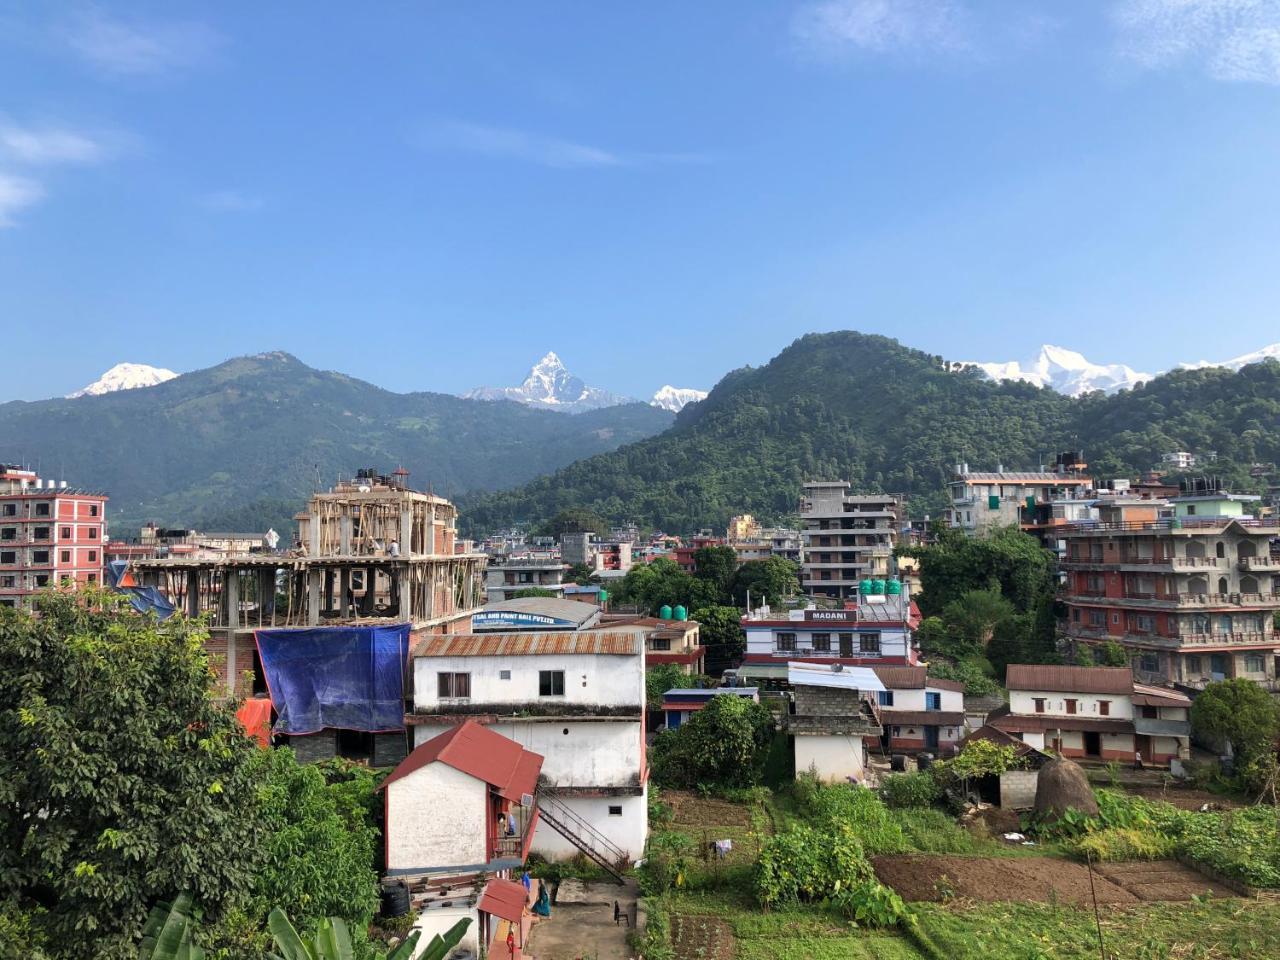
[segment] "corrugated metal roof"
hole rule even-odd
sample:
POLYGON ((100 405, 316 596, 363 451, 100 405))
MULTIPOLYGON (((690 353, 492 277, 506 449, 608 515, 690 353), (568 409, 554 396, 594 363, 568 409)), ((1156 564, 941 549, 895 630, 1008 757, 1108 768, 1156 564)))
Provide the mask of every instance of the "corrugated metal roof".
POLYGON ((888 689, 924 689, 928 670, 922 666, 874 666, 870 668, 888 689))
POLYGON ((1043 472, 1034 472, 1012 471, 1003 473, 995 472, 972 472, 965 474, 957 475, 957 479, 972 482, 1003 482, 1010 483, 1023 482, 1050 483, 1081 486, 1089 484, 1088 478, 1082 477, 1043 472))
POLYGON ((532 794, 543 760, 541 755, 526 750, 518 743, 472 720, 468 720, 418 746, 407 756, 383 782, 382 788, 434 762, 438 761, 485 782, 495 788, 505 798, 519 802, 523 793, 532 794))
POLYGON ((626 632, 574 632, 421 635, 413 651, 413 657, 573 655, 592 654, 617 655, 636 655, 641 641, 636 635, 626 632))
POLYGON ((1075 716, 1061 716, 1007 714, 989 719, 989 725, 1004 731, 1037 732, 1056 730, 1067 732, 1079 731, 1117 733, 1134 733, 1134 724, 1131 720, 1094 718, 1075 716))
POLYGON ((862 691, 884 691, 885 686, 872 668, 840 665, 840 670, 835 670, 831 667, 797 662, 789 662, 787 678, 790 685, 814 686, 857 690, 862 691))
POLYGON ((1050 665, 1030 665, 1014 664, 1007 667, 1006 686, 1009 690, 1088 693, 1131 694, 1133 689, 1133 677, 1128 667, 1089 667, 1050 665))
MULTIPOLYGON (((600 614, 600 606, 580 601, 545 597, 523 597, 488 603, 482 608, 482 612, 517 612, 562 619, 581 624, 600 614)), ((536 587, 536 585, 516 585, 536 587)))
POLYGON ((486 884, 477 906, 479 911, 516 923, 520 923, 527 901, 528 892, 521 883, 509 880, 494 878, 486 884))
POLYGON ((1134 683, 1132 701, 1135 705, 1154 706, 1187 707, 1191 706, 1191 700, 1187 695, 1175 690, 1134 683))
POLYGON ((912 726, 962 726, 964 722, 964 712, 921 711, 897 710, 881 707, 881 721, 883 725, 912 726))

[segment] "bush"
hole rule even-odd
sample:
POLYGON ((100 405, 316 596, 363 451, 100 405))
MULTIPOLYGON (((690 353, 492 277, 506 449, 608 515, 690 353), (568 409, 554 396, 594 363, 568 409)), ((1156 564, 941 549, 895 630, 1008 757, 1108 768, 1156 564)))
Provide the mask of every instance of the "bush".
POLYGON ((941 810, 913 808, 898 811, 894 814, 911 849, 922 853, 941 854, 965 854, 973 852, 975 838, 968 830, 958 826, 952 818, 941 810))
POLYGON ((774 737, 774 718, 766 707, 736 696, 713 696, 704 708, 676 730, 666 730, 658 735, 650 755, 655 783, 665 787, 694 788, 700 785, 725 788, 752 786, 758 782, 768 747, 774 737))
POLYGON ((865 926, 886 927, 895 925, 910 915, 906 904, 896 892, 875 880, 864 880, 835 894, 831 899, 832 905, 847 918, 865 926))
POLYGON ((802 816, 821 829, 832 830, 844 826, 852 827, 869 854, 910 852, 911 848, 899 824, 876 793, 864 787, 839 784, 825 784, 806 774, 797 781, 795 796, 802 816))
POLYGON ((881 794, 888 806, 894 808, 929 807, 941 797, 941 790, 935 778, 929 772, 910 772, 891 774, 882 779, 881 794))
POLYGON ((854 830, 846 824, 833 829, 819 829, 806 825, 796 825, 767 839, 762 845, 755 869, 755 887, 758 900, 765 907, 824 900, 862 881, 874 882, 874 873, 854 830))
POLYGON ((1157 831, 1128 828, 1106 828, 1085 835, 1072 843, 1070 848, 1077 856, 1103 862, 1116 861, 1163 859, 1172 856, 1176 847, 1176 840, 1157 831))

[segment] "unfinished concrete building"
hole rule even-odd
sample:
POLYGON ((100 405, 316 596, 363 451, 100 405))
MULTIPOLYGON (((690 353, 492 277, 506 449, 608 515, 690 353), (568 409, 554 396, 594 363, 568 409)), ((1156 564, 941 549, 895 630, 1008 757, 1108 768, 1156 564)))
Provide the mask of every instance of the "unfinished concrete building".
POLYGON ((403 469, 387 477, 361 469, 353 480, 339 482, 330 492, 314 494, 306 511, 297 515, 298 533, 293 549, 285 553, 232 556, 216 559, 139 559, 130 564, 139 585, 158 587, 184 615, 209 617, 211 638, 208 644, 228 693, 243 697, 267 691, 255 644, 255 629, 409 623, 414 633, 469 633, 471 616, 483 603, 484 555, 455 553, 456 507, 444 498, 408 488, 403 469))

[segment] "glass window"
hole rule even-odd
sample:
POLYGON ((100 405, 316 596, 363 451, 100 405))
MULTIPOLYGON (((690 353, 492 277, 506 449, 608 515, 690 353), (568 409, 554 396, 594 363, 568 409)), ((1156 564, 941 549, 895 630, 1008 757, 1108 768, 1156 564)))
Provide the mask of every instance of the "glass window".
POLYGON ((88 535, 90 539, 98 539, 98 529, 95 527, 90 527, 88 531, 88 535))
POLYGON ((652 642, 652 650, 656 652, 670 651, 671 647, 671 640, 668 638, 655 638, 652 642))
POLYGON ((564 683, 564 671, 543 670, 539 672, 539 696, 563 696, 565 688, 564 683))
POLYGON ((470 695, 470 674, 459 672, 438 672, 438 697, 445 699, 468 699, 470 695))
POLYGON ((92 504, 89 509, 90 517, 97 517, 99 514, 99 508, 97 504, 92 504))
POLYGON ((816 633, 812 634, 812 648, 814 651, 827 652, 831 651, 831 633, 816 633))
POLYGON ((1201 672, 1201 659, 1200 655, 1190 655, 1186 657, 1186 669, 1188 673, 1197 674, 1201 672))
POLYGON ((1140 669, 1147 672, 1155 672, 1159 671, 1159 658, 1157 654, 1153 653, 1143 653, 1140 658, 1140 669))
POLYGON ((37 503, 35 506, 35 515, 45 517, 50 516, 50 503, 37 503))
POLYGON ((61 550, 60 553, 60 562, 65 564, 70 563, 71 559, 71 551, 67 550, 61 550))
POLYGON ((88 561, 91 563, 97 562, 97 551, 88 551, 88 561))
POLYGON ((926 691, 925 700, 926 710, 934 711, 935 710, 941 710, 941 694, 938 692, 930 692, 926 691))
POLYGON ((1247 672, 1254 673, 1260 673, 1265 671, 1264 658, 1260 655, 1250 655, 1245 658, 1245 668, 1247 672))
POLYGON ((50 554, 48 550, 39 550, 35 551, 32 551, 32 562, 36 564, 44 564, 49 562, 50 554))
POLYGON ((867 632, 859 634, 859 646, 860 652, 867 653, 879 653, 881 648, 881 634, 878 632, 867 632))
POLYGON ((622 816, 622 805, 610 805, 608 809, 608 816, 622 816))
POLYGON ((894 703, 894 691, 890 690, 878 691, 878 702, 881 707, 892 707, 894 703))
POLYGON ((12 564, 16 563, 16 551, 4 551, 0 553, 0 564, 12 564))
POLYGON ((34 527, 33 536, 35 540, 45 540, 50 538, 50 528, 47 526, 34 527))
POLYGON ((1065 709, 1067 714, 1076 714, 1077 710, 1077 700, 1069 698, 1065 700, 1065 709))
POLYGON ((62 539, 72 539, 72 528, 67 526, 62 526, 60 535, 62 539))
POLYGON ((1110 701, 1106 700, 1098 700, 1098 711, 1101 716, 1110 716, 1110 701))
POLYGON ((1036 713, 1045 713, 1045 705, 1046 701, 1045 698, 1034 698, 1034 709, 1036 713))
POLYGON ((782 632, 777 635, 777 650, 785 652, 794 652, 796 644, 796 634, 791 632, 782 632))

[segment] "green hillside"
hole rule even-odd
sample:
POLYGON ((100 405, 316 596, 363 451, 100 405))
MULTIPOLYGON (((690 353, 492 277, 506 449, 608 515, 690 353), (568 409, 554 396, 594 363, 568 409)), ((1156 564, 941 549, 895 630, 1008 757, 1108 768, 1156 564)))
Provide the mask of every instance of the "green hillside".
POLYGON ((272 353, 234 359, 150 388, 77 399, 0 403, 0 460, 38 464, 43 475, 110 492, 112 533, 121 534, 146 522, 228 529, 290 528, 289 519, 315 488, 365 465, 388 470, 401 463, 411 471, 410 483, 451 496, 463 491, 515 485, 576 460, 652 435, 672 423, 672 414, 638 403, 571 416, 533 409, 511 402, 485 402, 432 393, 397 394, 341 374, 312 369, 286 353, 272 353))
POLYGON ((1218 369, 1176 372, 1110 398, 1097 393, 1076 400, 1026 383, 988 381, 976 370, 957 370, 943 360, 881 336, 841 332, 801 337, 764 367, 740 369, 726 376, 703 402, 685 409, 666 433, 576 463, 513 490, 463 498, 463 520, 473 531, 544 519, 567 507, 588 507, 611 519, 627 519, 674 531, 723 526, 731 514, 748 511, 769 519, 793 514, 804 479, 843 478, 866 490, 909 493, 913 515, 940 512, 945 502, 944 485, 955 461, 966 460, 973 469, 1034 468, 1061 450, 1081 448, 1106 477, 1149 468, 1162 452, 1178 449, 1215 450, 1225 459, 1215 467, 1243 490, 1249 486, 1248 463, 1280 460, 1280 362, 1259 363, 1236 373, 1218 369))

